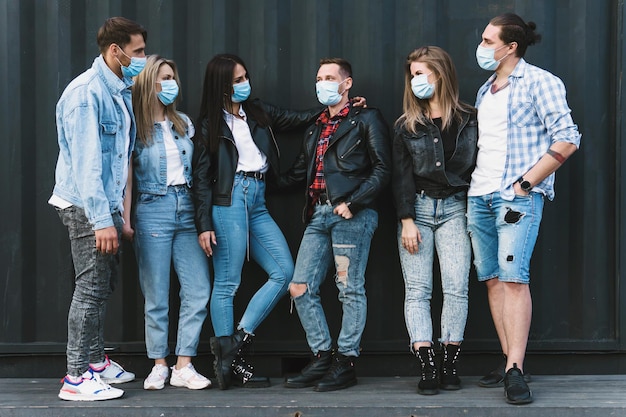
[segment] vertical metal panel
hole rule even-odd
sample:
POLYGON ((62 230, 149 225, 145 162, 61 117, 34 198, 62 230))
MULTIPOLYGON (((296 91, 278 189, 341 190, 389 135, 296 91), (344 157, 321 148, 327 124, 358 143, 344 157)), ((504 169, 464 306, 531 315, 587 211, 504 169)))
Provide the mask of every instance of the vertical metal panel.
MULTIPOLYGON (((575 121, 583 134, 583 146, 557 174, 557 198, 546 206, 542 228, 532 263, 532 289, 535 307, 530 346, 534 350, 626 350, 623 338, 624 294, 620 265, 626 257, 621 241, 626 231, 618 215, 624 208, 624 187, 619 179, 624 158, 625 130, 622 123, 624 89, 620 79, 623 68, 624 9, 622 0, 558 0, 550 3, 539 0, 394 0, 292 1, 284 0, 86 0, 0 0, 0 123, 4 132, 0 171, 3 198, 0 263, 5 269, 0 281, 0 353, 16 352, 64 351, 65 319, 71 296, 73 274, 66 232, 47 200, 51 192, 57 152, 54 110, 57 99, 70 80, 90 66, 98 52, 95 40, 97 30, 107 16, 123 15, 141 23, 149 30, 147 50, 174 59, 179 66, 184 100, 181 109, 195 119, 198 112, 205 64, 215 53, 232 52, 244 57, 252 77, 253 95, 288 108, 315 107, 314 79, 320 57, 341 56, 350 60, 354 68, 354 94, 366 96, 370 105, 380 108, 390 126, 401 113, 404 59, 411 50, 427 43, 441 46, 451 53, 459 73, 462 99, 473 104, 477 89, 489 75, 477 67, 473 53, 489 18, 509 10, 536 22, 544 41, 528 49, 527 60, 558 75, 565 82, 575 121)), ((388 189, 382 196, 379 227, 373 242, 367 276, 369 303, 368 322, 363 341, 365 351, 405 352, 407 344, 403 315, 403 285, 396 246, 394 213, 388 189)), ((132 247, 125 245, 122 278, 107 311, 107 340, 128 350, 143 349, 143 311, 132 247)), ((258 331, 259 349, 288 351, 306 349, 297 315, 288 315, 289 301, 286 296, 258 331)), ((483 287, 472 279, 465 349, 490 350, 497 346, 483 287)), ((286 235, 295 256, 303 228, 300 222, 301 194, 269 196, 269 206, 286 235)), ((265 276, 254 263, 245 266, 243 284, 236 302, 239 308, 265 276)), ((281 135, 282 165, 286 170, 299 148, 301 131, 281 135)), ((324 300, 335 333, 340 312, 331 279, 324 287, 324 300)), ((435 295, 434 312, 439 310, 440 295, 435 295)), ((210 320, 202 337, 210 336, 210 320)))

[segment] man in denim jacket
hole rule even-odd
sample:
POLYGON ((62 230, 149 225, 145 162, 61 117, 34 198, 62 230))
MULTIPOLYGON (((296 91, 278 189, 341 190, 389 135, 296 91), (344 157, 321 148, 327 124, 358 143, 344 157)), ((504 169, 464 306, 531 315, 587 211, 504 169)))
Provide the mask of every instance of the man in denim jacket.
POLYGON ((82 401, 103 400, 120 397, 124 392, 107 384, 133 381, 134 376, 106 357, 104 350, 104 326, 105 304, 114 288, 122 223, 123 196, 128 174, 129 157, 134 145, 135 125, 131 102, 131 77, 138 74, 145 64, 145 50, 146 31, 139 24, 121 17, 115 17, 106 20, 96 36, 101 55, 94 60, 92 67, 74 79, 66 88, 57 104, 56 112, 59 152, 55 175, 56 183, 49 203, 55 206, 64 225, 68 228, 75 272, 75 287, 68 315, 67 373, 58 397, 65 400, 82 401))

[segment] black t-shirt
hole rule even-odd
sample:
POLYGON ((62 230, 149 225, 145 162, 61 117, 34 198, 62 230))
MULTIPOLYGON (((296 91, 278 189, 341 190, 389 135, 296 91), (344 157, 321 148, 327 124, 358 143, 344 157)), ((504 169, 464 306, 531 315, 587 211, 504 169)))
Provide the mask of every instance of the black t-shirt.
POLYGON ((442 118, 434 118, 433 121, 440 131, 443 143, 445 162, 449 161, 453 154, 455 150, 456 146, 456 136, 458 127, 458 122, 454 118, 451 124, 446 130, 442 130, 442 118))

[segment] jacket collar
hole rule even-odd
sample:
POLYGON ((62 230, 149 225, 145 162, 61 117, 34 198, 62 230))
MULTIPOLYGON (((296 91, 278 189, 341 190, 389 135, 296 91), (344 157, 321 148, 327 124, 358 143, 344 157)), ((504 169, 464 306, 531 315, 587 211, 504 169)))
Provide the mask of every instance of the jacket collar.
POLYGON ((108 67, 102 55, 99 55, 94 61, 92 67, 100 77, 104 84, 112 95, 118 95, 126 89, 130 88, 134 83, 131 78, 125 77, 121 79, 108 67))

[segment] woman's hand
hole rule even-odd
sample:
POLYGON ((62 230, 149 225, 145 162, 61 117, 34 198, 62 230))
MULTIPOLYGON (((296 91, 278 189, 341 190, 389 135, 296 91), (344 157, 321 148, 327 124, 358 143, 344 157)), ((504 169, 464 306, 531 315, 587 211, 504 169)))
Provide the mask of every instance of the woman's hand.
POLYGON ((201 247, 207 256, 210 257, 213 255, 212 245, 216 245, 216 237, 214 231, 207 231, 202 233, 198 236, 198 240, 201 247))
POLYGON ((132 241, 135 233, 129 222, 125 222, 122 228, 122 239, 133 242, 132 241))
POLYGON ((410 218, 406 219, 402 219, 402 229, 401 236, 402 246, 411 254, 416 254, 418 251, 419 245, 422 241, 420 232, 413 219, 410 218))

